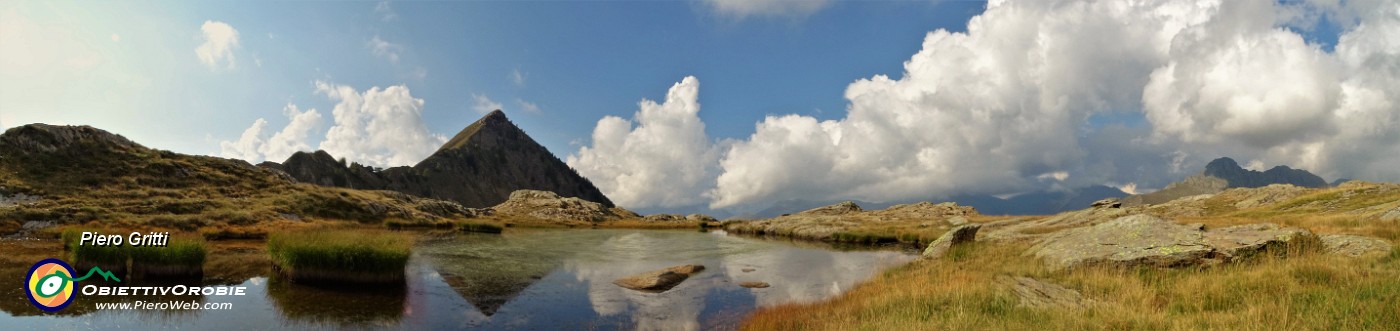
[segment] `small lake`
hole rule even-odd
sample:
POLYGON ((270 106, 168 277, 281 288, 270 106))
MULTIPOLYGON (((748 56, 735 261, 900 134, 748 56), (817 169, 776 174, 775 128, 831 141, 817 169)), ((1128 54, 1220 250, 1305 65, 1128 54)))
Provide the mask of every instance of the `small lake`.
MULTIPOLYGON (((908 263, 916 257, 912 250, 895 248, 880 250, 842 250, 827 245, 740 237, 719 232, 664 230, 545 230, 513 229, 502 235, 470 234, 426 235, 415 249, 407 270, 408 279, 403 288, 376 290, 304 286, 258 275, 236 285, 248 287, 246 296, 202 297, 195 301, 232 303, 231 310, 93 310, 96 299, 79 295, 73 305, 56 315, 45 315, 28 304, 5 303, 0 319, 0 330, 60 329, 152 329, 156 328, 286 330, 362 328, 375 329, 594 329, 695 330, 734 329, 740 320, 755 308, 785 303, 818 301, 837 295, 891 267, 908 263), (617 278, 682 264, 701 264, 706 269, 664 293, 637 292, 611 284, 617 278), (747 280, 771 283, 771 287, 750 289, 738 286, 747 280)), ((26 300, 20 287, 17 280, 4 279, 5 300, 26 300)), ((163 298, 124 298, 104 301, 159 301, 163 298)))

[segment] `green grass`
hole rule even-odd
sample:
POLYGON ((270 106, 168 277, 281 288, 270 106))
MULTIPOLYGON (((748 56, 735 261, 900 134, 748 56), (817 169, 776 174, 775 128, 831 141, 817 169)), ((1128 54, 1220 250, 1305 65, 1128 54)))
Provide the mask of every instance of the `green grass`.
POLYGON ((459 226, 459 230, 466 232, 493 233, 499 234, 503 232, 503 226, 494 223, 478 222, 462 222, 459 226))
POLYGON ((384 226, 389 229, 393 230, 418 228, 419 229, 444 229, 453 227, 453 223, 450 222, 442 221, 410 220, 394 218, 383 221, 384 226))
POLYGON ((71 248, 75 262, 81 263, 108 264, 114 264, 125 265, 130 254, 130 251, 126 245, 117 246, 111 245, 106 246, 86 245, 76 245, 71 248))
POLYGON ((357 282, 379 280, 402 280, 404 267, 410 256, 412 239, 406 234, 385 231, 363 230, 303 230, 301 231, 272 233, 267 240, 268 253, 275 266, 284 273, 296 280, 357 282))
POLYGON ((201 266, 205 263, 207 252, 206 243, 202 238, 194 237, 173 237, 166 246, 147 246, 129 247, 130 255, 133 265, 139 264, 162 265, 201 266))

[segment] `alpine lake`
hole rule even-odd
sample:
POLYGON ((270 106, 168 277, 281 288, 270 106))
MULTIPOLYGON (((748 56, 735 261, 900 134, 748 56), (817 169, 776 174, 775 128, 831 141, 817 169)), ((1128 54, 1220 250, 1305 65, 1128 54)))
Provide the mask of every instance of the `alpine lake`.
MULTIPOLYGON (((54 241, 3 239, 6 252, 0 265, 1 330, 209 329, 268 330, 371 329, 410 329, 414 330, 483 329, 727 330, 736 328, 746 315, 759 307, 817 301, 833 297, 891 268, 913 261, 918 253, 909 246, 845 247, 819 243, 738 236, 719 231, 598 229, 516 229, 499 234, 421 232, 406 269, 405 284, 388 288, 310 286, 282 280, 272 272, 261 242, 212 242, 203 279, 179 283, 190 286, 239 286, 247 288, 243 296, 77 296, 67 309, 48 314, 31 305, 22 286, 31 264, 45 257, 62 258, 61 246, 54 241), (633 291, 613 284, 618 278, 683 264, 702 264, 705 269, 664 293, 633 291), (95 309, 102 302, 160 302, 173 300, 228 304, 224 310, 173 309, 95 309), (767 282, 767 288, 741 288, 740 282, 767 282)), ((124 286, 157 286, 170 284, 132 282, 124 286)))

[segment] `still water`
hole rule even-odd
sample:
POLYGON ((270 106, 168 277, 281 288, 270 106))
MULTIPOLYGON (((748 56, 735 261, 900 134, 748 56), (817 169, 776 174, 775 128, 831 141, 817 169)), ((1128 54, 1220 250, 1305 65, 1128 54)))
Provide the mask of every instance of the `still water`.
MULTIPOLYGON (((909 262, 916 257, 908 250, 840 250, 829 246, 733 236, 720 232, 636 230, 519 230, 500 235, 468 234, 426 235, 417 247, 407 269, 408 280, 402 288, 375 290, 303 286, 262 275, 240 281, 247 289, 246 296, 193 297, 202 303, 231 303, 229 310, 94 310, 95 301, 190 301, 192 297, 170 298, 153 297, 101 299, 79 296, 73 305, 56 315, 40 313, 26 302, 7 302, 0 317, 0 330, 62 329, 293 329, 591 329, 698 330, 731 329, 754 308, 786 303, 822 300, 838 294, 888 268, 909 262), (611 283, 618 278, 681 264, 700 264, 707 268, 665 293, 634 292, 611 283), (746 281, 768 282, 772 287, 751 289, 737 285, 746 281)), ((4 289, 6 300, 25 300, 10 289, 4 289)))

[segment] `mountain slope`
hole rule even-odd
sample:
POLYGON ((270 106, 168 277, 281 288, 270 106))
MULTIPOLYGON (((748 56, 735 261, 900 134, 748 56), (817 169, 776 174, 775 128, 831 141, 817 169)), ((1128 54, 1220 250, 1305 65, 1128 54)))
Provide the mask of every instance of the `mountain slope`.
POLYGON ((430 156, 412 167, 397 167, 377 171, 355 163, 346 164, 323 151, 312 153, 298 152, 281 164, 266 162, 259 165, 284 171, 299 181, 313 184, 361 189, 385 189, 426 197, 455 201, 467 207, 490 207, 507 200, 512 192, 523 189, 550 191, 565 197, 575 197, 613 207, 613 203, 589 181, 581 176, 509 121, 501 111, 497 109, 461 131, 430 156))
POLYGON ((1158 204, 1189 196, 1218 193, 1230 188, 1254 188, 1277 184, 1288 184, 1301 187, 1314 188, 1324 188, 1330 186, 1325 180, 1305 170, 1290 168, 1286 166, 1278 166, 1263 172, 1245 169, 1239 166, 1235 160, 1223 156, 1208 163, 1201 174, 1190 176, 1181 182, 1173 183, 1156 192, 1128 197, 1123 200, 1124 205, 1158 204))

